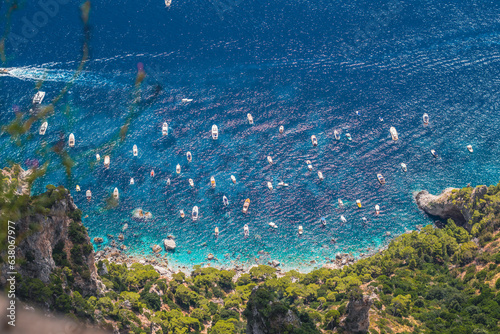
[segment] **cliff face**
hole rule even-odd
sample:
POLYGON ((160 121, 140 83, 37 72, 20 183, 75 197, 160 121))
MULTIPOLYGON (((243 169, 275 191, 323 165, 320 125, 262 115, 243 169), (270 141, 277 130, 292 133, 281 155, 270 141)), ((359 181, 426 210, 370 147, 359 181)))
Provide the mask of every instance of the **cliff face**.
POLYGON ((345 318, 343 326, 347 333, 367 333, 370 325, 369 318, 369 313, 370 309, 373 304, 373 298, 370 296, 364 296, 359 300, 352 300, 348 302, 347 309, 347 317, 345 318))

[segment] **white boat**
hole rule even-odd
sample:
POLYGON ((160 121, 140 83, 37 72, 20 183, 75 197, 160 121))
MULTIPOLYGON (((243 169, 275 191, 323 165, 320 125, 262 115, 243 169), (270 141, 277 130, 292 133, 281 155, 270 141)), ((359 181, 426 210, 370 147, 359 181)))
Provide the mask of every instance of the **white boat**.
POLYGON ((327 225, 326 218, 324 217, 322 217, 321 220, 322 225, 325 226, 327 225))
POLYGON ((268 181, 267 184, 267 188, 268 186, 269 190, 273 190, 273 186, 271 182, 268 181))
POLYGON ((252 116, 249 112, 247 115, 247 118, 249 122, 249 124, 254 124, 254 121, 252 116))
POLYGON ((137 145, 134 145, 133 148, 133 155, 136 156, 138 155, 138 150, 137 145))
POLYGON ((191 162, 192 160, 192 156, 191 152, 188 151, 186 154, 186 155, 188 162, 191 162))
POLYGON ((271 228, 276 229, 278 228, 276 224, 272 222, 271 222, 268 224, 271 228))
POLYGON ((236 183, 236 179, 234 175, 231 175, 231 179, 234 185, 236 183))
POLYGON ((223 204, 226 206, 230 205, 229 204, 228 198, 224 195, 223 198, 223 204))
POLYGON ((115 188, 113 192, 113 196, 116 200, 117 199, 119 198, 119 193, 118 188, 115 188))
POLYGON ((273 164, 273 161, 271 156, 267 156, 267 161, 270 163, 268 164, 273 164))
POLYGON ((170 6, 172 2, 172 0, 165 0, 165 5, 167 8, 170 7, 170 6))
POLYGON ((76 185, 76 191, 79 192, 81 190, 79 185, 76 185))
POLYGON ((75 145, 75 137, 73 133, 72 132, 69 136, 69 142, 68 140, 69 147, 74 147, 75 145))
POLYGON ((473 153, 473 150, 472 145, 467 145, 467 148, 470 153, 473 153))
POLYGON ((212 132, 211 130, 212 136, 212 138, 215 140, 219 139, 218 138, 218 129, 217 125, 214 124, 212 127, 212 132))
POLYGON ((194 100, 192 99, 187 98, 183 98, 182 97, 181 102, 186 103, 191 102, 194 100))
POLYGON ((407 172, 407 167, 405 163, 401 163, 401 167, 404 172, 407 172))
POLYGON ((164 136, 168 135, 168 123, 166 122, 164 122, 162 126, 162 135, 164 136))
POLYGON ((290 185, 284 182, 280 181, 278 184, 278 186, 288 187, 290 185))
POLYGON ((180 214, 181 218, 184 218, 185 216, 185 214, 183 210, 180 210, 180 214))
POLYGON ((366 217, 362 217, 362 220, 363 224, 367 224, 367 218, 366 217))
POLYGON ((193 179, 189 178, 188 182, 189 180, 189 185, 192 187, 194 187, 194 183, 193 179))
POLYGON ((435 150, 431 150, 431 153, 436 159, 438 156, 435 150))
POLYGON ((215 227, 215 229, 214 233, 216 237, 219 236, 219 228, 217 227, 215 227))
POLYGON ((9 75, 9 70, 4 68, 0 68, 0 76, 4 76, 9 75))
POLYGON ((348 133, 346 133, 346 136, 349 141, 352 141, 352 138, 350 134, 348 133))
POLYGON ((386 183, 385 178, 381 175, 383 174, 377 174, 377 178, 381 185, 384 185, 386 183))
POLYGON ((317 139, 315 135, 312 135, 311 138, 312 144, 314 147, 318 145, 317 139))
POLYGON ((86 196, 88 200, 91 200, 92 195, 90 190, 87 190, 86 192, 86 196))
POLYGON ((100 161, 100 155, 98 154, 96 154, 96 161, 100 161))
POLYGON ((244 234, 246 238, 249 234, 249 229, 247 224, 245 224, 244 227, 244 234))
POLYGON ((180 164, 177 164, 176 167, 176 173, 179 174, 181 173, 181 168, 180 164))
POLYGON ((104 159, 104 166, 107 168, 109 168, 110 164, 110 158, 107 154, 104 159))
POLYGON ((45 96, 45 92, 41 91, 38 91, 33 98, 32 102, 34 103, 32 104, 41 104, 45 96))
POLYGON ((356 200, 356 203, 359 208, 361 208, 362 207, 361 202, 360 200, 356 200))
POLYGON ((133 178, 131 178, 130 181, 130 185, 134 185, 134 183, 135 183, 133 178))
POLYGON ((338 203, 340 208, 344 208, 344 205, 342 200, 340 199, 338 199, 338 203))
POLYGON ((429 121, 429 117, 427 113, 424 113, 423 116, 423 121, 424 125, 428 125, 429 121))
POLYGON ((334 131, 334 136, 336 140, 340 140, 340 135, 339 131, 335 130, 334 131))
POLYGON ((303 233, 303 229, 302 225, 299 225, 298 230, 299 235, 302 235, 303 233))
POLYGON ((392 139, 392 140, 397 141, 398 139, 398 134, 395 128, 396 127, 390 127, 390 132, 392 139))
POLYGON ((284 130, 284 126, 280 126, 279 129, 279 133, 282 134, 283 134, 284 130))
POLYGON ((310 160, 306 160, 306 163, 309 171, 312 171, 313 167, 311 162, 310 160))
POLYGON ((170 186, 171 183, 170 178, 167 178, 167 186, 170 186))
POLYGON ((380 213, 380 208, 378 204, 376 205, 375 206, 375 211, 377 215, 380 213))
POLYGON ((346 218, 342 215, 341 214, 340 218, 342 222, 342 223, 346 223, 347 222, 346 218))
POLYGON ((210 180, 211 186, 213 188, 217 187, 216 186, 215 178, 212 176, 210 180))
POLYGON ((324 177, 321 171, 318 171, 318 176, 321 181, 325 180, 324 179, 324 177))
POLYGON ((247 198, 244 203, 243 210, 242 209, 243 213, 245 213, 246 214, 248 210, 250 203, 250 199, 247 198))
POLYGON ((39 134, 41 135, 45 135, 48 125, 48 122, 43 122, 39 130, 39 134))
POLYGON ((198 207, 196 206, 194 206, 192 210, 192 220, 195 221, 198 219, 198 207))

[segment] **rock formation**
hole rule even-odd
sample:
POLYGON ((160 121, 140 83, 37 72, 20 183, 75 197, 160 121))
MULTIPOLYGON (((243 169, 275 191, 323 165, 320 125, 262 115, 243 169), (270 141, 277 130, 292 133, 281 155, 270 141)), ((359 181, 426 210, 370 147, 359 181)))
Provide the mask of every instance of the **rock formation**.
POLYGON ((165 248, 167 251, 171 250, 175 250, 176 246, 176 244, 172 237, 167 239, 164 239, 164 244, 165 248))
POLYGON ((350 300, 347 306, 347 315, 345 319, 342 327, 345 329, 347 333, 367 333, 369 328, 369 311, 373 303, 373 298, 370 296, 363 296, 360 299, 350 300))

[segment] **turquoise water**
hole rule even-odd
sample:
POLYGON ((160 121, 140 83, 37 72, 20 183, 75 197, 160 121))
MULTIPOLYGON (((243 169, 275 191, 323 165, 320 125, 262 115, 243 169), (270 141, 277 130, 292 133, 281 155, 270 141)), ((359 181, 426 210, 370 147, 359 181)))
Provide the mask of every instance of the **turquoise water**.
MULTIPOLYGON (((213 266, 226 266, 236 263, 253 264, 260 250, 270 253, 265 259, 278 259, 286 269, 297 268, 307 271, 344 251, 356 255, 384 246, 394 236, 433 221, 417 209, 413 195, 424 188, 435 194, 446 187, 497 183, 500 175, 498 130, 499 80, 497 24, 489 10, 474 18, 459 11, 450 14, 461 29, 448 25, 446 16, 431 23, 434 13, 428 8, 411 24, 399 18, 405 11, 393 12, 395 19, 383 22, 373 19, 382 29, 362 44, 321 37, 320 28, 327 28, 328 15, 318 17, 317 26, 303 25, 306 36, 275 35, 263 25, 281 24, 296 33, 296 22, 273 15, 255 27, 252 20, 235 23, 243 9, 237 6, 220 21, 197 23, 188 28, 202 35, 181 34, 177 26, 204 14, 201 8, 186 19, 187 8, 172 8, 165 13, 150 3, 142 10, 121 12, 125 17, 112 26, 102 20, 107 4, 96 2, 94 13, 94 36, 91 40, 91 59, 48 119, 49 126, 45 137, 38 136, 39 120, 17 144, 7 133, 0 134, 1 162, 15 161, 24 164, 50 162, 47 174, 36 182, 32 192, 40 193, 47 184, 66 185, 71 191, 92 237, 104 237, 105 243, 95 246, 97 251, 110 244, 106 234, 118 235, 127 222, 124 244, 130 254, 147 254, 169 234, 176 236, 177 250, 167 256, 173 266, 188 266, 204 262, 209 252, 218 257, 213 266), (160 39, 171 38, 171 43, 155 46, 151 36, 136 38, 137 44, 125 43, 111 33, 121 25, 124 39, 132 39, 125 19, 133 17, 138 32, 148 31, 160 39), (49 149, 60 142, 76 164, 68 178, 58 156, 49 149), (143 64, 147 75, 138 92, 134 85, 138 63, 143 64), (139 207, 154 214, 151 220, 133 220, 132 211, 139 207), (116 186, 120 192, 119 205, 111 209, 106 204, 116 186), (154 17, 167 15, 170 19, 155 27, 144 16, 154 17), (123 141, 119 140, 118 132, 128 118, 132 122, 123 141), (200 209, 200 219, 193 223, 189 214, 196 204, 200 209), (213 123, 219 126, 219 139, 214 142, 209 134, 213 123), (76 146, 70 149, 66 144, 69 133, 75 133, 76 146), (170 126, 169 136, 161 136, 161 126, 166 120, 170 126), (389 127, 396 127, 400 140, 391 141, 389 127), (251 198, 249 213, 241 213, 244 199, 251 198), (112 158, 109 170, 102 165, 105 154, 112 158), (380 185, 375 174, 383 174, 388 184, 380 185), (430 115, 430 125, 423 126, 422 113, 430 115), (249 224, 250 236, 244 239, 243 225, 249 224), (247 34, 243 28, 253 26, 259 33, 247 34), (319 146, 312 147, 310 136, 317 135, 319 146), (245 114, 252 113, 255 125, 249 125, 245 114), (340 141, 334 140, 334 129, 342 131, 340 141), (132 156, 132 145, 138 145, 139 157, 132 156), (92 201, 86 201, 85 190, 92 190, 92 201), (223 194, 231 201, 227 209, 222 202, 223 194), (216 189, 210 188, 210 176, 216 178, 216 189), (314 170, 309 173, 305 160, 311 160, 314 170), (216 225, 221 230, 218 239, 212 234, 216 225), (185 152, 193 153, 193 161, 188 164, 185 152), (273 181, 274 191, 267 190, 266 181, 273 181), (267 226, 271 221, 279 225, 276 231, 267 226), (175 165, 181 164, 182 174, 175 174, 175 165), (402 161, 409 167, 406 174, 400 168, 402 161), (265 158, 270 154, 275 162, 270 166, 265 158), (289 183, 289 187, 277 187, 280 180, 289 183), (435 149, 440 158, 434 159, 429 150, 435 149), (382 207, 380 215, 375 215, 374 205, 382 207), (180 219, 179 209, 185 210, 187 218, 180 219), (320 182, 316 171, 322 171, 325 179, 320 182), (339 209, 337 199, 342 198, 345 208, 339 209), (346 216, 348 223, 341 225, 340 215, 346 216), (303 225, 304 235, 298 236, 298 226, 303 225), (359 210, 354 202, 359 199, 364 207, 359 210), (475 153, 468 153, 466 145, 471 144, 475 153), (228 33, 232 25, 242 31, 228 33), (194 190, 189 186, 188 179, 194 179, 194 190), (235 175, 237 183, 233 185, 229 175, 235 175), (277 131, 280 125, 285 127, 283 135, 277 131), (192 102, 184 103, 181 98, 193 98, 192 102), (94 161, 97 153, 102 157, 100 162, 94 161), (326 216, 326 228, 319 222, 326 216), (354 140, 345 139, 348 131, 354 140), (82 191, 73 190, 78 183, 82 191)), ((43 81, 42 89, 47 92, 46 102, 53 100, 71 79, 78 64, 78 48, 69 51, 43 35, 47 52, 35 60, 32 53, 22 49, 5 66, 12 69, 10 77, 0 77, 1 125, 14 120, 14 109, 27 114, 36 82, 43 81)), ((352 26, 346 18, 336 16, 339 37, 368 29, 364 26, 352 26)), ((360 3, 341 10, 376 18, 377 10, 360 3)), ((277 14, 274 8, 257 8, 261 12, 277 14)), ((79 32, 77 23, 64 37, 79 32)), ((316 14, 323 8, 309 8, 316 14)))

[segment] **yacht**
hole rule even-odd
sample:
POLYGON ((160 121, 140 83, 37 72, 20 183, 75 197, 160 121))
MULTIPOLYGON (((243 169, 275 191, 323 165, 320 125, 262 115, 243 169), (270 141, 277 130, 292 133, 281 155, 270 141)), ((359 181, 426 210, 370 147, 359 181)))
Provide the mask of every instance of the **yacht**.
POLYGON ((317 139, 315 135, 312 135, 311 138, 312 144, 314 147, 318 145, 317 139))
POLYGON ((341 214, 340 218, 342 222, 342 223, 346 223, 347 222, 346 218, 342 215, 341 214))
POLYGON ((348 133, 346 133, 346 136, 349 141, 352 141, 352 138, 350 134, 348 133))
POLYGON ((392 127, 390 128, 390 132, 392 139, 392 140, 397 141, 398 139, 398 134, 395 128, 396 127, 392 127))
POLYGON ((244 234, 246 238, 249 234, 249 229, 247 224, 245 224, 244 227, 244 234))
POLYGON ((219 235, 219 228, 217 227, 215 227, 215 232, 214 233, 217 238, 219 235))
POLYGON ((213 188, 217 187, 216 186, 215 178, 212 176, 210 180, 211 186, 213 188))
POLYGON ((470 153, 473 153, 473 150, 472 145, 467 145, 467 148, 470 153))
POLYGON ((176 167, 176 173, 179 174, 181 173, 181 168, 180 164, 177 164, 176 167))
POLYGON ((81 189, 79 185, 76 185, 76 190, 78 193, 81 189))
POLYGON ((130 185, 134 185, 135 183, 133 178, 131 178, 130 181, 130 185))
POLYGON ((38 91, 33 98, 32 102, 34 103, 32 104, 41 104, 45 96, 45 92, 41 91, 38 91))
POLYGON ((356 200, 356 203, 359 208, 361 208, 362 207, 361 202, 360 200, 356 200))
POLYGON ((136 156, 138 155, 138 150, 137 145, 134 145, 133 148, 133 155, 136 156))
POLYGON ((162 126, 162 135, 164 136, 168 135, 168 123, 166 122, 164 122, 162 126))
POLYGON ((268 181, 267 184, 267 188, 268 186, 269 190, 273 190, 273 186, 271 182, 268 181))
POLYGON ((188 162, 191 162, 192 160, 192 156, 191 152, 188 151, 186 154, 186 155, 188 162))
POLYGON ((183 210, 180 210, 180 214, 181 218, 184 218, 185 216, 185 214, 183 210))
POLYGON ((165 0, 165 5, 167 8, 170 7, 170 6, 172 2, 172 0, 165 0))
POLYGON ((312 171, 313 167, 311 162, 310 160, 306 160, 306 163, 309 171, 312 171))
POLYGON ((69 136, 69 143, 68 141, 69 147, 74 147, 75 145, 75 137, 73 133, 72 132, 69 136))
POLYGON ((271 228, 276 229, 278 228, 276 224, 272 222, 271 222, 268 224, 271 228))
POLYGON ((339 208, 344 208, 344 206, 343 201, 339 198, 338 200, 339 208))
MULTIPOLYGON (((155 173, 153 168, 150 173, 150 176, 153 177, 155 176, 155 173)), ((169 184, 169 180, 167 180, 167 184, 169 184)))
POLYGON ((435 150, 431 150, 431 153, 436 159, 438 156, 435 150))
POLYGON ((244 203, 243 208, 242 212, 243 210, 243 214, 244 213, 246 214, 248 210, 250 203, 250 199, 247 198, 244 203))
POLYGON ((236 183, 236 179, 234 175, 231 175, 231 179, 234 185, 236 183))
POLYGON ((376 205, 375 206, 375 211, 377 215, 380 213, 380 208, 378 204, 376 205))
POLYGON ((267 156, 267 161, 270 163, 268 164, 273 164, 273 161, 271 156, 267 156))
POLYGON ((377 174, 377 178, 381 185, 384 185, 386 183, 385 178, 381 175, 383 174, 377 174))
POLYGON ((91 192, 92 191, 88 190, 86 192, 87 201, 88 199, 90 201, 92 196, 91 192))
POLYGON ((198 219, 198 207, 196 206, 194 206, 192 210, 192 220, 195 221, 198 219))
POLYGON ((219 139, 218 138, 218 129, 217 125, 214 124, 212 127, 212 138, 215 140, 219 139))
POLYGON ((96 154, 96 161, 100 161, 100 155, 98 154, 96 154))
POLYGON ((223 198, 223 204, 226 206, 230 205, 229 204, 228 198, 224 195, 223 198))
POLYGON ((45 135, 48 125, 48 122, 43 122, 39 130, 39 134, 41 135, 45 135))
POLYGON ((321 171, 318 171, 318 176, 321 181, 325 180, 324 179, 324 177, 321 171))
POLYGON ((188 181, 190 186, 193 187, 194 187, 194 183, 193 179, 189 178, 189 180, 188 181))
POLYGON ((404 172, 407 172, 407 167, 405 163, 401 163, 401 167, 404 172))
POLYGON ((340 135, 339 131, 335 130, 334 131, 334 136, 336 140, 340 140, 340 135))
POLYGON ((327 222, 326 223, 326 218, 324 217, 322 217, 321 220, 322 225, 325 226, 326 226, 327 222))
POLYGON ((427 113, 424 113, 423 116, 423 121, 424 125, 428 125, 429 123, 429 117, 427 113))
POLYGON ((104 159, 104 166, 107 168, 109 168, 110 164, 110 158, 107 154, 104 159))
POLYGON ((252 116, 249 112, 247 115, 247 118, 249 122, 249 124, 254 124, 254 121, 252 116))
POLYGON ((302 225, 299 225, 298 230, 299 235, 302 235, 303 233, 303 229, 302 225))
POLYGON ((280 126, 279 129, 279 133, 282 134, 284 133, 284 126, 280 126))
POLYGON ((119 193, 118 188, 115 188, 113 192, 113 196, 116 200, 117 199, 119 198, 119 193))

